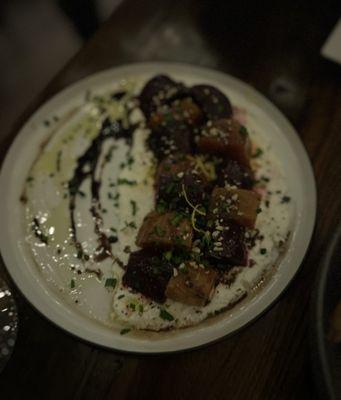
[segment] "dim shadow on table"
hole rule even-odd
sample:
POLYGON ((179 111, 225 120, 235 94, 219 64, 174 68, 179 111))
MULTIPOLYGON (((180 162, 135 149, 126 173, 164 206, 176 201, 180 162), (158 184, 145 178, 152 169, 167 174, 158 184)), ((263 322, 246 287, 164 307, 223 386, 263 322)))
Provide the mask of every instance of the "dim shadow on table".
MULTIPOLYGON (((127 0, 56 77, 25 113, 9 137, 1 144, 0 153, 2 159, 17 130, 30 113, 45 100, 62 88, 87 75, 112 66, 130 62, 155 60, 178 61, 219 69, 246 81, 274 102, 292 122, 307 150, 314 167, 318 190, 318 219, 312 244, 298 275, 271 310, 246 329, 220 342, 196 351, 178 354, 147 357, 109 352, 87 344, 70 336, 40 316, 16 290, 16 295, 19 307, 20 329, 14 355, 0 377, 0 391, 2 399, 17 399, 24 396, 37 399, 136 399, 149 398, 172 399, 288 399, 315 398, 315 389, 310 368, 309 329, 309 302, 318 263, 337 223, 341 218, 341 165, 340 161, 341 141, 341 67, 324 60, 319 55, 320 48, 337 20, 338 2, 325 2, 319 7, 303 1, 292 3, 276 2, 266 7, 252 4, 187 0, 177 1, 127 0)), ((2 264, 0 275, 9 278, 2 264)))

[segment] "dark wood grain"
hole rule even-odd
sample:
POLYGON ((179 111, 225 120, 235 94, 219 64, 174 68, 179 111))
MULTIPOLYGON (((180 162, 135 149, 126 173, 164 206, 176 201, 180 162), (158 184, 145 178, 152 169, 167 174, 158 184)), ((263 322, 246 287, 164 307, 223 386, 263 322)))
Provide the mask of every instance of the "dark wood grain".
MULTIPOLYGON (((2 158, 21 123, 40 104, 63 87, 89 74, 108 67, 129 62, 151 60, 175 60, 219 69, 246 81, 273 101, 294 124, 312 160, 318 188, 318 219, 310 249, 297 276, 276 304, 263 316, 250 326, 233 336, 211 346, 192 352, 168 356, 140 357, 108 352, 81 342, 65 333, 44 319, 16 292, 20 315, 20 331, 13 356, 0 378, 0 399, 32 398, 37 399, 189 399, 314 399, 316 391, 311 373, 309 341, 309 304, 318 263, 335 228, 341 220, 341 67, 324 60, 319 55, 322 44, 336 22, 340 10, 337 2, 325 1, 318 6, 306 1, 272 3, 266 7, 242 2, 176 1, 125 1, 109 20, 57 76, 27 111, 1 146, 2 158)), ((2 265, 0 275, 8 277, 2 265)))

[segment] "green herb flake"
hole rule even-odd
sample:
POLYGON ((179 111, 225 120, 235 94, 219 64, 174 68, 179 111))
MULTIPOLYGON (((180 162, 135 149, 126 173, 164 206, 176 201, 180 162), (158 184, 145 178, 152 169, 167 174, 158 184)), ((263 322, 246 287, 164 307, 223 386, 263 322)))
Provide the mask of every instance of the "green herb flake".
POLYGON ((116 243, 118 240, 117 236, 112 235, 108 237, 109 242, 112 243, 116 243))
POLYGON ((125 328, 121 330, 120 333, 122 335, 124 335, 130 332, 132 330, 129 328, 125 328))
POLYGON ((136 309, 136 305, 134 303, 130 303, 129 306, 129 308, 133 311, 137 310, 136 309))
POLYGON ((256 151, 252 156, 253 158, 257 158, 261 156, 263 154, 263 150, 261 148, 257 148, 256 151))
POLYGON ((86 198, 86 196, 85 192, 84 192, 80 190, 78 190, 78 195, 84 198, 85 196, 86 198))
POLYGON ((163 308, 160 309, 160 313, 159 315, 161 319, 169 321, 173 321, 174 319, 174 317, 167 311, 163 308))
POLYGON ((130 202, 132 209, 132 215, 135 216, 137 212, 137 205, 136 201, 132 200, 130 200, 130 202))
POLYGON ((288 196, 283 196, 281 200, 281 202, 282 204, 287 203, 289 203, 291 200, 292 199, 288 196))
POLYGON ((265 255, 267 253, 267 249, 265 248, 261 248, 260 250, 260 254, 265 255))
POLYGON ((126 227, 131 227, 129 228, 137 229, 136 223, 133 221, 129 222, 129 224, 126 220, 125 223, 126 227))
POLYGON ((107 278, 105 282, 105 288, 115 288, 115 287, 117 283, 117 279, 113 278, 107 278))
POLYGON ((166 232, 166 231, 162 229, 159 225, 156 225, 153 230, 153 232, 156 236, 163 237, 165 236, 166 232))
POLYGON ((61 168, 61 163, 62 151, 60 151, 62 150, 58 151, 56 158, 56 170, 59 172, 61 168))
POLYGON ((140 314, 142 314, 144 310, 144 308, 142 304, 139 304, 138 309, 140 314))
POLYGON ((245 139, 248 135, 248 130, 245 128, 247 127, 241 126, 239 132, 245 139))
POLYGON ((164 256, 166 260, 170 261, 172 257, 172 251, 168 251, 164 253, 164 256))
POLYGON ((262 209, 261 208, 257 208, 256 212, 257 214, 261 213, 262 209))
POLYGON ((120 178, 117 180, 117 184, 119 185, 123 185, 124 184, 134 186, 132 185, 137 185, 137 182, 134 180, 129 180, 124 178, 120 178))
POLYGON ((118 299, 121 299, 125 297, 125 296, 126 295, 122 294, 118 296, 118 299))
POLYGON ((75 280, 73 279, 71 279, 70 285, 71 289, 75 288, 75 280))
POLYGON ((160 201, 156 206, 156 211, 161 214, 165 212, 166 212, 167 208, 167 206, 165 202, 164 201, 160 201))
POLYGON ((174 226, 179 226, 179 225, 183 218, 183 215, 179 213, 175 213, 177 214, 172 218, 171 223, 174 226))

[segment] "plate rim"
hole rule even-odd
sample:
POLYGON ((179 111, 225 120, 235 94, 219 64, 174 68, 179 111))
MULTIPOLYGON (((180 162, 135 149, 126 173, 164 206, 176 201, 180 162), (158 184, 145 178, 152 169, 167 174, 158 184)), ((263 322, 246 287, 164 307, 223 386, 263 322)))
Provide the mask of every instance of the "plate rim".
MULTIPOLYGON (((10 253, 4 245, 5 229, 0 230, 0 248, 5 266, 16 286, 27 300, 35 309, 52 323, 71 335, 89 343, 108 349, 126 353, 139 354, 166 354, 194 350, 218 342, 248 326, 270 309, 281 297, 297 274, 309 249, 316 221, 316 211, 317 195, 315 177, 309 156, 296 130, 282 112, 262 94, 248 84, 226 73, 212 69, 188 64, 173 62, 147 62, 143 63, 132 63, 113 67, 87 76, 67 86, 42 103, 22 125, 16 134, 2 164, 0 178, 0 185, 4 186, 7 171, 10 165, 11 156, 14 151, 30 122, 50 104, 65 96, 70 92, 76 91, 86 83, 90 86, 93 81, 104 79, 114 73, 123 75, 145 73, 150 69, 153 74, 157 70, 172 74, 179 73, 175 70, 195 75, 205 76, 209 79, 227 81, 238 90, 238 86, 261 102, 261 108, 269 112, 272 120, 281 121, 281 134, 289 135, 291 142, 291 147, 300 153, 304 157, 300 161, 300 167, 307 175, 309 182, 311 217, 310 221, 305 221, 308 234, 304 240, 303 251, 301 251, 299 261, 295 261, 296 269, 273 299, 252 317, 232 331, 213 339, 204 341, 200 344, 192 346, 185 346, 175 350, 153 349, 138 349, 132 350, 114 345, 107 345, 95 339, 84 336, 74 332, 51 316, 44 313, 44 305, 38 304, 31 298, 19 276, 15 272, 10 253)), ((0 215, 4 218, 6 199, 4 195, 0 197, 0 215)))

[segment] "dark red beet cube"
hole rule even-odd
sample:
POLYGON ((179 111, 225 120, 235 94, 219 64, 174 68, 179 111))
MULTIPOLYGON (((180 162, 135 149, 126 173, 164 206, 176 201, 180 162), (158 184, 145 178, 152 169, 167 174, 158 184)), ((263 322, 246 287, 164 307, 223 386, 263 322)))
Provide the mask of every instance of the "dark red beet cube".
POLYGON ((147 140, 148 146, 153 152, 156 157, 160 160, 172 155, 184 154, 193 153, 193 137, 191 129, 185 124, 180 121, 175 121, 165 126, 160 125, 157 130, 153 130, 149 136, 147 140))
POLYGON ((142 90, 139 97, 140 103, 140 107, 147 119, 150 117, 151 113, 157 109, 161 105, 166 104, 176 99, 185 96, 188 90, 183 84, 174 81, 167 76, 163 75, 157 75, 148 81, 142 90))
POLYGON ((214 154, 227 157, 234 160, 243 165, 249 166, 251 151, 251 143, 248 134, 245 134, 245 129, 236 119, 220 119, 207 124, 207 126, 202 130, 201 134, 198 138, 197 143, 198 150, 203 153, 214 154))
POLYGON ((209 254, 211 257, 217 260, 226 261, 226 268, 229 268, 230 263, 236 266, 243 266, 247 265, 247 250, 245 242, 245 228, 234 222, 231 221, 222 225, 214 225, 211 231, 212 242, 210 247, 209 254))
POLYGON ((194 100, 199 106, 202 109, 208 120, 214 120, 224 118, 230 118, 232 115, 232 108, 231 104, 229 100, 221 91, 214 87, 209 85, 195 85, 189 90, 194 100))
POLYGON ((252 189, 254 182, 254 175, 252 170, 248 167, 240 164, 234 160, 227 160, 224 164, 217 172, 217 182, 218 186, 222 186, 223 187, 227 185, 237 186, 239 188, 248 189, 252 189))
POLYGON ((123 284, 139 292, 155 301, 162 303, 166 300, 165 292, 168 282, 172 275, 173 271, 173 266, 159 254, 146 250, 142 250, 131 253, 129 259, 123 279, 123 284))

